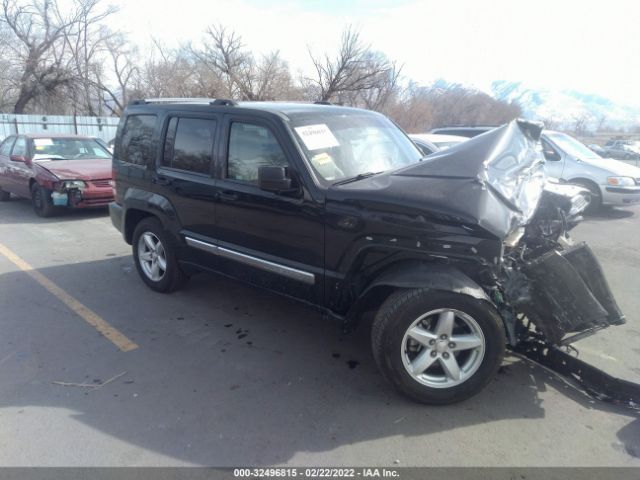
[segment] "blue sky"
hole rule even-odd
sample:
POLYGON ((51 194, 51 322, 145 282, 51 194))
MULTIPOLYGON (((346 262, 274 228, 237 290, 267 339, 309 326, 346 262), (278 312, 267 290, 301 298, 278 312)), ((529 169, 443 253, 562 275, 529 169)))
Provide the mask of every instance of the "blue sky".
POLYGON ((307 47, 316 52, 331 51, 337 47, 342 29, 350 23, 359 29, 363 40, 404 65, 404 74, 425 85, 440 77, 487 90, 493 80, 523 81, 536 88, 572 89, 604 96, 619 102, 640 105, 640 42, 637 37, 640 26, 640 2, 631 0, 581 1, 537 0, 533 2, 518 1, 426 0, 362 0, 346 1, 332 0, 284 1, 256 0, 175 1, 157 0, 114 0, 122 9, 113 22, 114 26, 131 33, 131 39, 145 48, 152 35, 170 46, 189 41, 199 42, 207 25, 221 22, 240 33, 248 47, 257 52, 279 50, 295 71, 310 72, 307 47))

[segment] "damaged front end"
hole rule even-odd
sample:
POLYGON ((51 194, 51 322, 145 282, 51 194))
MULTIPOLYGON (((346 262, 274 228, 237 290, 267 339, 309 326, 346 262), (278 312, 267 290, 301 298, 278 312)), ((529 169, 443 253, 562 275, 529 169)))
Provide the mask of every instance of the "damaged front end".
POLYGON ((607 327, 625 323, 625 318, 617 304, 598 261, 590 248, 584 243, 574 244, 568 232, 582 220, 581 215, 590 203, 590 192, 582 187, 554 182, 546 178, 539 140, 543 125, 522 121, 516 121, 463 143, 459 147, 432 156, 432 161, 410 169, 408 174, 451 181, 467 178, 471 181, 464 196, 447 199, 448 210, 456 210, 462 219, 464 215, 502 241, 502 254, 493 271, 491 281, 483 283, 483 287, 496 306, 504 321, 510 347, 525 356, 579 382, 588 392, 599 398, 636 408, 640 407, 640 385, 615 378, 577 358, 577 350, 572 343, 607 327))
POLYGON ((547 182, 543 190, 535 213, 527 224, 504 242, 504 253, 499 282, 492 295, 504 319, 512 348, 527 357, 579 382, 588 392, 599 398, 635 408, 640 404, 640 385, 615 378, 577 358, 577 350, 569 344, 609 326, 625 324, 625 317, 617 304, 599 263, 593 252, 586 243, 574 244, 568 232, 582 220, 581 214, 589 204, 589 193, 580 187, 547 182))
POLYGON ((588 205, 588 193, 579 187, 548 183, 543 191, 538 208, 528 225, 521 229, 521 237, 517 243, 505 246, 500 284, 502 288, 498 293, 499 304, 510 321, 508 325, 511 345, 516 344, 532 335, 531 323, 535 333, 551 345, 565 345, 607 326, 624 324, 625 319, 616 302, 599 263, 592 251, 585 243, 573 244, 568 231, 581 220, 580 214, 588 205), (513 321, 519 315, 524 315, 527 321, 526 325, 513 321))

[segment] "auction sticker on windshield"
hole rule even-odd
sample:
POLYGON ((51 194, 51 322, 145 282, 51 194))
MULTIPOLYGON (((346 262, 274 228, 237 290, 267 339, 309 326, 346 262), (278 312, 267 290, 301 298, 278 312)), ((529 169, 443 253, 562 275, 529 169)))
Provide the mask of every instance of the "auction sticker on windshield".
POLYGON ((50 138, 37 138, 33 140, 35 146, 38 147, 51 146, 54 144, 52 139, 50 138))
POLYGON ((326 124, 317 124, 308 126, 296 127, 295 130, 303 141, 307 149, 311 151, 327 148, 338 147, 340 144, 326 124))

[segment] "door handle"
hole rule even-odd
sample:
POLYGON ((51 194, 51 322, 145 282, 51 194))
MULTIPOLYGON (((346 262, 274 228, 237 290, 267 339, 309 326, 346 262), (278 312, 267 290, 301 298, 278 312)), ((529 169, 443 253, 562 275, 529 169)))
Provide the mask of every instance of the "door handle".
POLYGON ((152 183, 162 186, 166 186, 170 185, 172 181, 170 178, 163 176, 158 176, 154 178, 153 177, 152 183))
POLYGON ((219 192, 219 198, 223 200, 230 201, 234 201, 238 200, 239 196, 236 192, 228 191, 223 191, 219 192))

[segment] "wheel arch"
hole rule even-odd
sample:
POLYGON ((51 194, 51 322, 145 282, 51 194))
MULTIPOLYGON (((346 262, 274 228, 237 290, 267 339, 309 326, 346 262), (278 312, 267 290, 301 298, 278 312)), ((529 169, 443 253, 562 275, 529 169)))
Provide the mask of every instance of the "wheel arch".
POLYGON ((602 193, 600 187, 597 182, 592 179, 585 177, 575 177, 566 181, 566 183, 573 184, 577 183, 578 184, 586 184, 591 185, 597 188, 600 193, 602 193))
POLYGON ((124 210, 123 215, 123 235, 126 242, 131 244, 136 226, 144 219, 150 217, 158 218, 164 228, 176 236, 179 229, 179 224, 177 214, 170 201, 166 197, 146 191, 134 188, 129 188, 124 196, 123 203, 124 210))
POLYGON ((419 288, 451 292, 469 296, 477 300, 486 301, 495 306, 482 287, 456 267, 450 265, 436 264, 425 262, 401 262, 391 266, 380 274, 362 291, 348 311, 345 317, 345 322, 349 329, 356 325, 359 318, 365 312, 379 308, 389 295, 398 289, 412 289, 419 288))

